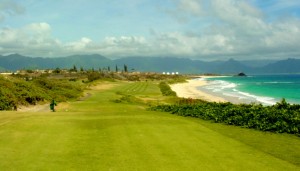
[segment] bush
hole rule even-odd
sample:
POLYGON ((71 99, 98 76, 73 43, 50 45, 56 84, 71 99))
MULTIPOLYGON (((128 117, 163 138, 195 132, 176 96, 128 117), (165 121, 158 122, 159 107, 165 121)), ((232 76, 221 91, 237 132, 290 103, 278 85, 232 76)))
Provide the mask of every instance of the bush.
POLYGON ((79 98, 83 90, 79 83, 77 82, 71 82, 67 80, 48 79, 46 78, 39 78, 35 80, 34 79, 35 84, 39 87, 45 89, 47 94, 47 100, 56 99, 56 101, 60 102, 61 101, 65 101, 68 99, 74 99, 79 98))
POLYGON ((161 91, 161 92, 163 95, 164 96, 176 96, 176 92, 172 91, 172 90, 169 85, 165 82, 160 82, 159 87, 161 91))
POLYGON ((130 104, 135 103, 141 103, 141 100, 132 95, 129 95, 123 94, 121 98, 113 100, 112 101, 116 103, 126 103, 130 104))
POLYGON ((104 77, 104 74, 103 73, 95 72, 89 72, 87 75, 89 83, 90 82, 91 82, 99 79, 104 77))
POLYGON ((260 104, 243 104, 221 103, 209 102, 198 100, 184 99, 186 100, 181 100, 178 104, 170 105, 159 105, 151 108, 151 110, 155 110, 168 112, 179 115, 184 116, 188 116, 195 117, 207 120, 212 120, 219 123, 226 123, 226 124, 239 126, 266 131, 277 132, 281 133, 300 134, 300 105, 294 104, 288 104, 284 99, 280 102, 272 106, 263 106, 260 104))
POLYGON ((0 110, 16 110, 18 101, 16 97, 10 90, 5 88, 1 88, 0 91, 0 110))

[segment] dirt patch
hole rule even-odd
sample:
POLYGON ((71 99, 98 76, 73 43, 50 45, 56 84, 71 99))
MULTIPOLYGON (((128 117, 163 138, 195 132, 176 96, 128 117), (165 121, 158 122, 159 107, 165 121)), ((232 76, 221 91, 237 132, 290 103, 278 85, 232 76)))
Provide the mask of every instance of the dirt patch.
POLYGON ((48 112, 50 111, 49 104, 44 104, 42 105, 26 106, 22 106, 18 107, 17 111, 20 112, 48 112))
MULTIPOLYGON (((43 105, 37 104, 39 105, 26 106, 22 106, 18 107, 17 112, 53 112, 50 109, 50 104, 46 103, 48 104, 41 104, 43 105)), ((55 110, 58 111, 67 111, 69 107, 69 103, 67 102, 61 102, 63 103, 58 103, 56 107, 55 105, 55 110)))
POLYGON ((58 105, 56 107, 56 111, 63 111, 64 112, 69 111, 70 105, 70 103, 68 102, 61 102, 63 103, 58 103, 58 105))
POLYGON ((83 101, 87 99, 93 95, 90 93, 84 93, 83 97, 81 97, 77 100, 79 101, 83 101))

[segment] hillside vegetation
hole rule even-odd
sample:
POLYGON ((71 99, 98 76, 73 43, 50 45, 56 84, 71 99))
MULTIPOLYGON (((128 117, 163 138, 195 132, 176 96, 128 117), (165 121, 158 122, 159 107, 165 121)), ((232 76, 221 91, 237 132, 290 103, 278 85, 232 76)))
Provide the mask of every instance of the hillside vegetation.
POLYGON ((38 103, 42 103, 54 99, 60 102, 77 98, 82 95, 83 89, 80 84, 81 83, 66 80, 64 79, 51 79, 42 77, 34 78, 28 82, 22 78, 14 77, 10 77, 12 76, 6 77, 0 76, 0 86, 1 84, 0 93, 0 110, 16 110, 18 106, 23 105, 27 106, 28 105, 35 105, 38 103))

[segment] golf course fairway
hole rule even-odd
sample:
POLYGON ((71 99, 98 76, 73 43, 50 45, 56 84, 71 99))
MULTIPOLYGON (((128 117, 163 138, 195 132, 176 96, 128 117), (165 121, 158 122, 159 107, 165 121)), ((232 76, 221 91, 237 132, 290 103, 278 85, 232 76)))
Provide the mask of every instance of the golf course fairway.
POLYGON ((0 113, 0 170, 52 170, 152 170, 164 170, 168 171, 179 170, 279 170, 300 170, 300 138, 294 135, 269 133, 209 122, 198 119, 178 116, 167 113, 151 111, 147 110, 147 103, 153 104, 167 102, 168 98, 162 96, 156 82, 119 82, 101 82, 86 92, 87 96, 77 101, 57 104, 57 112, 50 112, 47 105, 47 110, 19 112, 12 111, 0 113))

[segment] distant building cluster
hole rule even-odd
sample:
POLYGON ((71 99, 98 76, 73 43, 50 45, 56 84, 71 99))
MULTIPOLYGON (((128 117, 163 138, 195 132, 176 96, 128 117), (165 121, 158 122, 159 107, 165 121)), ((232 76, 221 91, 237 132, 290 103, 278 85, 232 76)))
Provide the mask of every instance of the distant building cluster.
POLYGON ((1 72, 0 74, 3 75, 12 75, 14 73, 10 72, 1 72))
MULTIPOLYGON (((0 75, 9 75, 18 74, 22 75, 29 74, 49 74, 54 73, 55 70, 48 69, 46 70, 38 70, 40 69, 32 70, 27 70, 23 69, 25 70, 18 70, 15 72, 0 72, 0 75)), ((67 70, 60 70, 60 72, 67 73, 72 73, 67 70)))
POLYGON ((161 74, 166 75, 179 75, 179 72, 164 72, 161 74))

